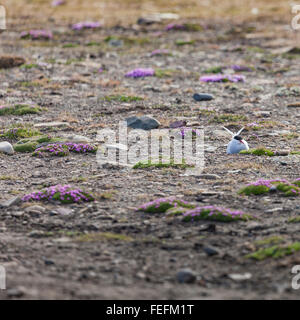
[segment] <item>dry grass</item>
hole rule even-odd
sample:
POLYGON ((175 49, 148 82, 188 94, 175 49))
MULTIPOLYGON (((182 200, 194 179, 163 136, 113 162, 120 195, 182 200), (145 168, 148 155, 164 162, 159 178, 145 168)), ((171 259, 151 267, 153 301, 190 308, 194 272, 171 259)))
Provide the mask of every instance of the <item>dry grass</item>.
POLYGON ((135 22, 139 16, 162 12, 171 12, 179 14, 181 18, 199 18, 203 19, 207 22, 232 20, 236 23, 241 23, 246 20, 274 21, 282 20, 290 23, 292 16, 290 5, 288 1, 276 0, 225 0, 221 1, 215 0, 125 0, 68 0, 66 5, 55 8, 51 8, 51 0, 3 0, 2 3, 7 9, 8 22, 8 28, 15 28, 19 30, 29 25, 32 27, 44 25, 48 25, 52 23, 65 25, 83 20, 100 20, 106 25, 119 24, 129 24, 135 22), (251 13, 253 8, 258 8, 258 14, 251 13))

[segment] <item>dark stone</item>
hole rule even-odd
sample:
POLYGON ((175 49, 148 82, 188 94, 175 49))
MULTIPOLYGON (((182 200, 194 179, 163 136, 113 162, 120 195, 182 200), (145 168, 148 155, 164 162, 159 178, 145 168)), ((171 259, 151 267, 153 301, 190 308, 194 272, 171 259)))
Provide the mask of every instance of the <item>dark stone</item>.
POLYGON ((135 129, 149 130, 158 128, 160 124, 157 120, 151 117, 147 116, 143 116, 139 117, 134 116, 126 119, 127 125, 129 127, 135 129))
POLYGON ((212 95, 208 94, 194 94, 193 96, 194 100, 199 101, 209 101, 215 98, 212 95))
POLYGON ((196 280, 196 276, 192 270, 188 269, 183 269, 179 271, 176 276, 179 283, 194 283, 196 280))
POLYGON ((51 265, 54 265, 55 263, 51 260, 45 259, 44 261, 45 265, 49 265, 47 266, 51 265))
POLYGON ((183 120, 179 120, 179 121, 172 122, 169 126, 171 127, 169 128, 178 128, 186 126, 187 122, 183 120))
POLYGON ((13 56, 1 56, 0 59, 0 69, 5 69, 12 68, 20 66, 25 63, 25 59, 21 57, 13 56))
POLYGON ((158 21, 148 18, 142 18, 142 17, 138 19, 137 22, 138 25, 143 25, 148 26, 146 25, 151 25, 157 22, 158 21))

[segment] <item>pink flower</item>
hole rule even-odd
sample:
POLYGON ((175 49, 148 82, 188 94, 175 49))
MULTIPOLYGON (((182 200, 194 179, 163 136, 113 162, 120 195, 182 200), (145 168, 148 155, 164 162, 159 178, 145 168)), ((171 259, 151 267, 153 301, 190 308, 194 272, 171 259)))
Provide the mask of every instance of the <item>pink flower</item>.
POLYGON ((137 78, 141 77, 154 76, 155 74, 155 73, 154 69, 150 68, 138 68, 129 72, 124 76, 127 77, 137 78))

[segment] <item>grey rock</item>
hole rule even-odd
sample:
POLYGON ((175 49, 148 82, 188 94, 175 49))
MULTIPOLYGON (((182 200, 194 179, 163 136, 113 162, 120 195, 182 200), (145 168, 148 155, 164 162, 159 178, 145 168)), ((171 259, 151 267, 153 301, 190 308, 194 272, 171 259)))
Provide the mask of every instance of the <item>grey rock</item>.
POLYGON ((68 142, 79 143, 90 143, 91 141, 92 140, 87 137, 80 135, 71 134, 71 135, 64 136, 63 139, 68 142))
POLYGON ((6 142, 0 142, 0 152, 11 155, 14 154, 14 150, 12 145, 10 143, 5 141, 6 142))
POLYGON ((281 207, 277 207, 279 208, 274 208, 266 210, 265 209, 265 213, 274 214, 272 213, 281 212, 283 211, 283 208, 281 207))
POLYGON ((11 298, 18 298, 22 297, 25 293, 26 292, 22 289, 24 288, 11 288, 6 291, 7 296, 11 298))
POLYGON ((183 269, 179 271, 176 276, 178 282, 181 283, 194 283, 196 280, 196 276, 192 270, 188 269, 183 269))
POLYGON ((116 39, 112 39, 110 40, 109 40, 108 44, 110 45, 108 46, 115 47, 123 47, 124 42, 123 41, 123 40, 116 39))
POLYGON ((126 118, 127 126, 131 128, 136 129, 149 130, 158 128, 160 125, 160 123, 155 119, 151 117, 147 116, 143 116, 139 117, 134 116, 132 117, 126 118))
POLYGON ((68 208, 59 208, 56 210, 59 215, 65 216, 69 215, 73 213, 73 210, 68 208))
POLYGON ((278 150, 280 151, 276 151, 275 154, 277 156, 288 156, 289 155, 289 151, 285 150, 278 150))
POLYGON ((0 204, 0 207, 4 207, 6 208, 11 207, 20 203, 21 202, 21 198, 19 197, 15 197, 13 198, 8 200, 0 204))
POLYGON ((46 234, 44 231, 34 230, 32 231, 28 234, 28 237, 35 238, 41 238, 45 237, 45 233, 46 234))
POLYGON ((46 209, 44 207, 36 205, 28 207, 25 210, 26 213, 39 214, 44 213, 46 209))
POLYGON ((197 94, 197 93, 193 95, 193 99, 197 101, 209 101, 215 98, 213 96, 209 94, 203 93, 197 94))

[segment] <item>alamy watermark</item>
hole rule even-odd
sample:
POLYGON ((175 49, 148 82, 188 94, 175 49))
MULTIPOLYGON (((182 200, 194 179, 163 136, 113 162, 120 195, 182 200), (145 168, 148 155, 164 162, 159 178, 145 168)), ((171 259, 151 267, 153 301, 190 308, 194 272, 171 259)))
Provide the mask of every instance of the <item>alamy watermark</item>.
POLYGON ((300 289, 300 265, 297 265, 293 266, 293 267, 291 271, 294 274, 296 274, 292 279, 291 285, 294 290, 296 290, 300 289))
POLYGON ((97 140, 105 143, 98 149, 97 156, 97 161, 99 165, 109 164, 132 167, 139 163, 144 164, 169 165, 182 165, 186 170, 185 175, 196 175, 201 174, 204 168, 204 130, 188 128, 180 129, 157 129, 149 131, 134 129, 128 131, 127 123, 120 120, 118 130, 106 129, 99 130, 97 136, 97 140))
POLYGON ((292 20, 291 22, 291 26, 293 30, 299 30, 300 28, 300 5, 293 5, 291 9, 292 10, 292 14, 295 15, 292 20))
POLYGON ((5 267, 0 265, 0 290, 5 290, 6 288, 6 272, 5 267))
POLYGON ((6 10, 4 6, 2 5, 0 5, 0 31, 2 30, 6 30, 6 10))

